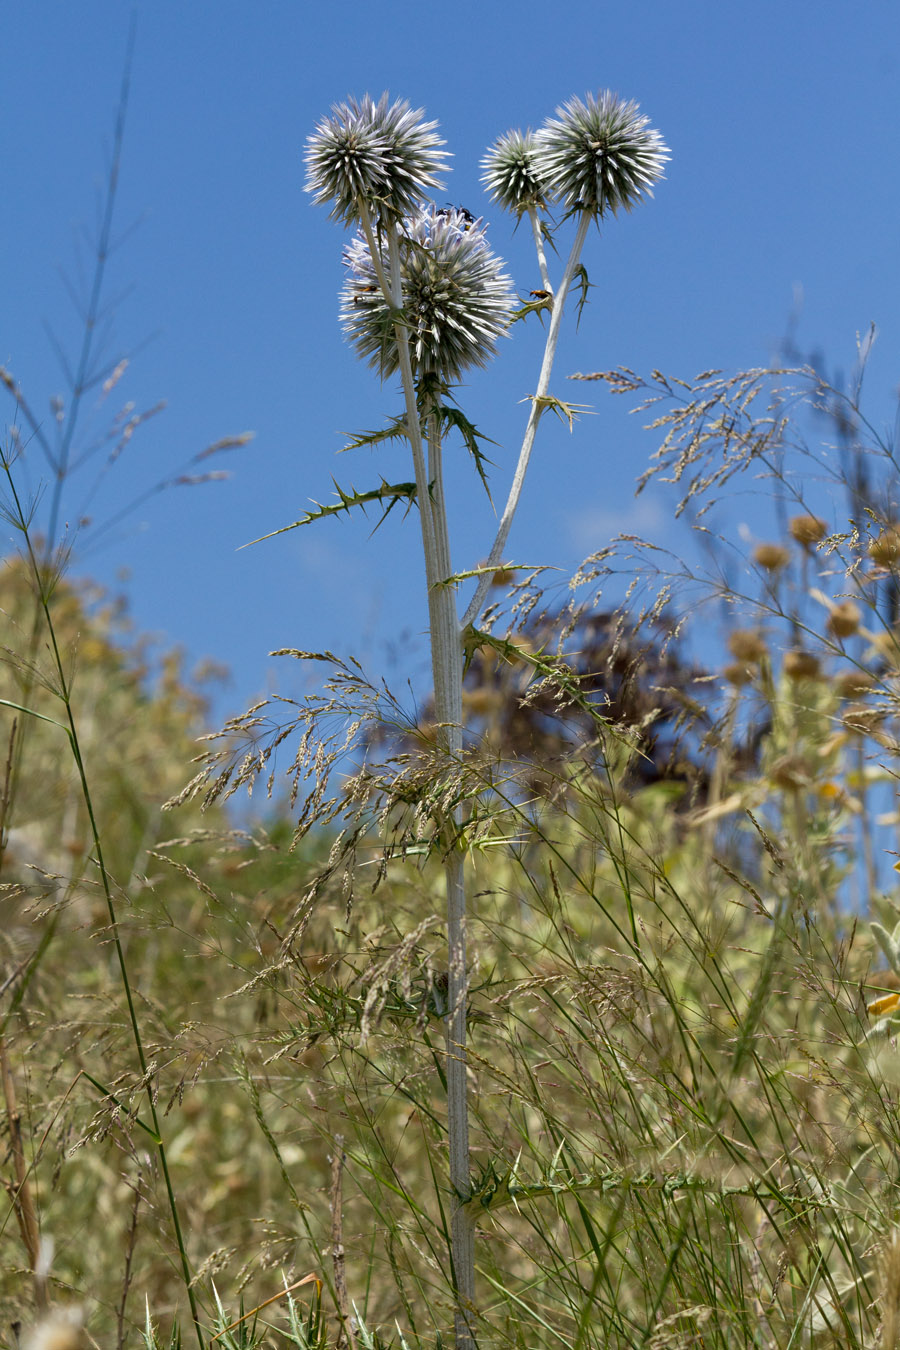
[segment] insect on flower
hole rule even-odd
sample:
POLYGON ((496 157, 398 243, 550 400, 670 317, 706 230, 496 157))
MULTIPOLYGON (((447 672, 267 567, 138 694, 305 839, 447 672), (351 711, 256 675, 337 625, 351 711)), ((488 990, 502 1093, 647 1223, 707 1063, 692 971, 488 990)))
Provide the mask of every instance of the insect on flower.
POLYGON ((476 223, 476 218, 467 208, 447 203, 444 207, 436 209, 435 215, 444 218, 452 218, 454 215, 463 222, 461 227, 465 233, 476 223))
POLYGON ((358 285, 356 288, 356 294, 353 300, 354 305, 358 305, 365 302, 365 296, 379 293, 379 286, 372 284, 366 285, 358 285))

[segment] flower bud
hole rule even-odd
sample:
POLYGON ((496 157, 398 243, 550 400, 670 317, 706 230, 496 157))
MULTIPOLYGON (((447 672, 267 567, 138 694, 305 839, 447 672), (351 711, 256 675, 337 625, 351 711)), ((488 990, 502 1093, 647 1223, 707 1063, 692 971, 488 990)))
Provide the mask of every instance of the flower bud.
POLYGON ((835 691, 840 699, 857 699, 870 692, 876 685, 875 679, 865 671, 855 669, 851 669, 843 672, 835 678, 834 685, 835 691))
POLYGON ((724 666, 722 673, 724 678, 735 687, 742 687, 752 682, 755 672, 751 665, 735 662, 724 666))
POLYGON ((884 722, 887 715, 886 709, 863 703, 850 705, 845 711, 843 721, 845 727, 850 731, 860 735, 872 733, 884 722))
POLYGON ((547 193, 547 186, 541 175, 537 157, 535 136, 529 131, 524 134, 518 131, 511 131, 500 137, 487 152, 482 162, 482 181, 491 199, 505 209, 520 215, 529 208, 543 206, 547 193))
POLYGON ((771 782, 776 786, 784 790, 799 790, 810 786, 811 779, 808 767, 804 759, 798 755, 787 755, 778 759, 771 767, 768 775, 771 782))

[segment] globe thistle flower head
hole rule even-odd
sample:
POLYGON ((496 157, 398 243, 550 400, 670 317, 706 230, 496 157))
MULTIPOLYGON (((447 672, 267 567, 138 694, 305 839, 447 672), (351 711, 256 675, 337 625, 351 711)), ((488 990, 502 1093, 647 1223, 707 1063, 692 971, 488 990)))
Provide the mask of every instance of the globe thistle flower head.
MULTIPOLYGON (((409 332, 410 350, 416 377, 436 376, 443 382, 454 382, 468 366, 483 367, 496 352, 496 340, 508 329, 516 303, 512 280, 503 272, 503 263, 486 244, 484 226, 463 210, 427 208, 403 223, 401 242, 401 281, 403 317, 409 332)), ((367 240, 360 235, 345 250, 346 277, 341 296, 341 317, 345 333, 357 352, 385 377, 396 373, 399 363, 394 325, 397 316, 382 294, 367 240)), ((387 256, 381 262, 387 271, 387 256)))
POLYGON ((360 197, 367 202, 378 201, 387 191, 386 157, 384 144, 374 128, 372 114, 374 105, 367 95, 360 103, 350 98, 346 103, 333 105, 330 116, 322 119, 307 141, 305 160, 307 168, 306 190, 311 193, 316 204, 331 204, 331 216, 348 224, 358 219, 360 197))
POLYGON ((652 185, 663 176, 664 165, 671 156, 659 133, 649 126, 649 119, 640 113, 637 103, 622 100, 613 92, 604 90, 594 95, 569 100, 535 135, 538 164, 553 196, 570 208, 589 208, 598 218, 610 210, 615 214, 622 206, 628 211, 647 194, 652 196, 652 185))
POLYGON ((505 209, 520 215, 529 208, 543 205, 547 194, 547 186, 540 172, 535 137, 530 130, 525 133, 513 130, 499 138, 487 152, 482 161, 482 180, 492 200, 505 209))
POLYGON ((360 102, 354 99, 332 106, 331 115, 322 120, 308 139, 305 160, 307 168, 306 188, 317 204, 331 204, 331 216, 349 224, 360 220, 360 199, 381 217, 389 215, 400 217, 418 208, 426 192, 438 184, 437 174, 445 168, 446 153, 438 148, 444 143, 436 133, 436 123, 422 121, 422 110, 413 111, 404 99, 390 104, 387 92, 376 102, 367 94, 360 102))
POLYGON ((386 170, 389 189, 384 205, 397 218, 412 214, 421 207, 424 198, 432 188, 443 186, 437 175, 447 170, 448 153, 440 148, 445 143, 436 133, 437 121, 423 122, 423 109, 412 111, 407 100, 398 100, 389 106, 386 92, 372 109, 372 122, 385 148, 386 170))

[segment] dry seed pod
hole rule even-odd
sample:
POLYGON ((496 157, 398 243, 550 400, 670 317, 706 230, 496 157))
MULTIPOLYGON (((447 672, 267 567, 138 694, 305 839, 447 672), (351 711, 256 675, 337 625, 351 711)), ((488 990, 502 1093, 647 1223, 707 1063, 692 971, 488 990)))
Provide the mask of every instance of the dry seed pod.
POLYGON ((840 699, 856 699, 860 698, 873 689, 876 684, 875 678, 864 671, 851 669, 841 673, 835 678, 834 685, 835 691, 840 699))
POLYGON ((737 629, 730 634, 728 640, 728 649, 738 662, 759 663, 768 653, 768 648, 761 634, 752 630, 737 629))
POLYGON ((860 626, 862 616, 858 606, 851 599, 836 604, 831 611, 828 621, 828 630, 839 638, 847 637, 856 633, 860 626))
POLYGON ((754 675, 754 671, 751 665, 734 662, 724 667, 722 674, 727 681, 736 687, 740 687, 752 682, 754 675))
POLYGON ((885 719, 886 709, 864 704, 853 704, 846 709, 843 720, 844 725, 848 730, 861 734, 866 734, 876 730, 885 719))
POLYGON ((892 525, 881 531, 879 535, 868 542, 868 553, 872 560, 880 566, 888 567, 900 560, 900 529, 892 525))
POLYGON ((753 558, 759 566, 768 571, 775 572, 783 569, 790 564, 790 551, 783 546, 775 543, 761 543, 754 549, 753 558))
POLYGON ((810 776, 807 764, 801 756, 789 755, 781 758, 772 765, 769 771, 769 779, 776 786, 785 790, 795 790, 810 787, 810 776))
POLYGON ((827 535, 827 525, 822 519, 810 514, 804 514, 793 517, 789 522, 788 529, 793 539, 806 548, 810 548, 821 541, 827 535))
POLYGON ((800 649, 794 649, 785 653, 783 661, 783 669, 786 676, 792 680, 814 679, 818 678, 820 673, 820 661, 813 653, 800 649))
POLYGON ((503 706, 503 694, 498 690, 483 687, 469 690, 463 690, 463 703, 469 713, 476 717, 493 715, 503 706))
POLYGON ((498 568, 494 573, 491 580, 491 586, 498 588, 511 585, 517 575, 514 570, 506 568, 498 568))

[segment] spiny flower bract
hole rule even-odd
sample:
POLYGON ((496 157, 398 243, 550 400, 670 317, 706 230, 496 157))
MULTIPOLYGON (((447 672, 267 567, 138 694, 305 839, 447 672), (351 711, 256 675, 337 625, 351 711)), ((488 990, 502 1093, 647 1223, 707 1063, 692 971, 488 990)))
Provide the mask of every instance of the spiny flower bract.
POLYGON ((615 93, 603 89, 596 97, 588 93, 584 101, 572 97, 535 135, 539 168, 554 198, 570 208, 585 208, 600 216, 610 209, 615 214, 622 206, 629 211, 645 194, 652 195, 652 186, 661 176, 670 154, 659 132, 651 127, 635 102, 621 100, 615 93))
MULTIPOLYGON (((489 250, 481 223, 462 210, 428 208, 403 223, 400 240, 403 317, 408 328, 411 354, 417 377, 433 374, 451 383, 469 366, 484 366, 496 350, 496 339, 507 330, 516 304, 512 281, 503 271, 503 261, 489 250)), ((341 317, 349 342, 385 377, 399 368, 394 326, 395 317, 381 291, 367 241, 359 236, 344 252, 347 275, 341 297, 341 317)), ((386 252, 381 261, 388 268, 386 252)))
POLYGON ((307 169, 306 187, 317 204, 332 204, 331 216, 348 224, 360 222, 360 198, 379 219, 391 215, 399 218, 419 208, 426 193, 440 183, 437 174, 445 170, 447 153, 439 148, 444 143, 436 133, 436 122, 424 122, 422 109, 413 111, 405 99, 389 104, 389 95, 385 92, 377 103, 369 96, 333 106, 329 117, 323 118, 307 141, 305 157, 307 169))
POLYGON ((519 215, 528 208, 543 205, 548 190, 541 174, 536 152, 536 140, 531 130, 525 132, 511 131, 500 137, 487 152, 482 161, 482 180, 492 200, 502 207, 519 215))

